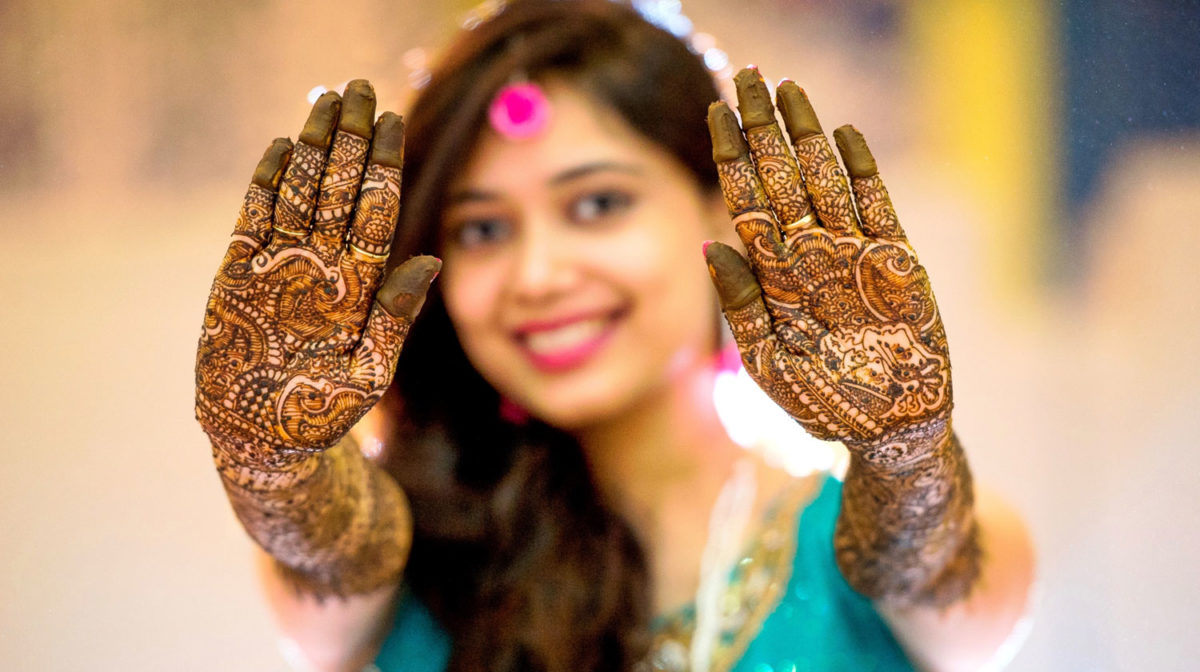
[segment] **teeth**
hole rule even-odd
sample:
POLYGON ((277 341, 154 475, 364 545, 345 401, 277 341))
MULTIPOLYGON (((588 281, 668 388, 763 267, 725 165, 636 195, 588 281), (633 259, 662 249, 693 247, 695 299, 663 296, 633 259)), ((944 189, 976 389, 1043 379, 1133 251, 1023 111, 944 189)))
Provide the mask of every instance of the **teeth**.
POLYGON ((607 321, 603 319, 595 319, 578 322, 556 329, 526 334, 525 344, 528 349, 539 354, 548 354, 578 346, 597 336, 603 329, 607 321))

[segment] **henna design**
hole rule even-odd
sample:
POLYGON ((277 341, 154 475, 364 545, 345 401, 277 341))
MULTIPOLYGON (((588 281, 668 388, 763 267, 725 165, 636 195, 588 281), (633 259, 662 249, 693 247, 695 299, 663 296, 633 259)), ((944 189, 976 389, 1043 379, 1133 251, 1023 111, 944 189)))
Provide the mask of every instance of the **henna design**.
POLYGON ((281 181, 279 198, 276 204, 274 225, 276 230, 295 236, 307 235, 321 173, 325 163, 325 151, 304 142, 299 142, 294 147, 290 163, 281 181))
POLYGON ((746 135, 759 176, 781 225, 785 226, 793 223, 814 212, 803 185, 803 178, 779 127, 775 122, 767 125, 748 129, 746 135))
POLYGON ((751 211, 769 212, 769 199, 757 176, 755 167, 748 155, 717 164, 719 179, 727 208, 732 215, 738 215, 751 211))
POLYGON ((855 214, 845 173, 835 158, 829 143, 823 134, 818 133, 796 140, 794 146, 807 189, 822 225, 831 230, 846 233, 856 232, 858 228, 855 214))
MULTIPOLYGON (((794 85, 781 96, 789 108, 784 110, 803 178, 803 186, 783 171, 773 136, 760 125, 745 131, 758 163, 755 171, 723 109, 710 109, 710 123, 721 184, 733 221, 749 257, 749 268, 735 251, 713 244, 706 253, 746 369, 767 394, 817 438, 843 441, 852 453, 834 545, 840 569, 852 586, 868 596, 902 606, 918 604, 946 605, 966 595, 979 572, 971 478, 966 459, 950 427, 953 395, 946 335, 927 274, 907 241, 862 135, 849 126, 838 130, 838 143, 854 178, 853 193, 803 93, 794 85), (807 194, 820 218, 820 226, 789 227, 782 242, 775 228, 807 194), (865 227, 857 225, 856 202, 865 227)), ((757 74, 740 74, 746 107, 756 118, 770 118, 757 74)))
POLYGON ((877 173, 866 177, 853 177, 851 183, 862 219, 863 227, 867 235, 878 238, 899 241, 906 241, 906 237, 882 180, 877 173))
MULTIPOLYGON (((270 236, 273 209, 276 229, 306 230, 324 163, 323 152, 307 144, 297 144, 277 195, 257 183, 250 186, 229 247, 216 276, 208 302, 198 348, 196 371, 196 417, 211 440, 214 461, 234 508, 248 533, 282 564, 281 571, 296 587, 320 595, 364 592, 396 580, 405 562, 411 529, 405 497, 393 480, 369 462, 346 436, 349 429, 380 398, 390 381, 413 315, 393 315, 375 300, 384 269, 383 261, 352 252, 344 242, 353 210, 369 210, 370 231, 377 239, 390 238, 399 207, 399 170, 372 165, 366 172, 374 200, 359 197, 358 180, 370 141, 342 132, 335 141, 312 237, 270 236)), ((437 269, 428 269, 425 285, 437 269)))
POLYGON ((843 491, 842 512, 838 519, 834 541, 836 559, 845 578, 861 593, 899 607, 927 604, 943 608, 968 594, 979 572, 978 530, 973 517, 973 494, 972 481, 965 457, 948 421, 927 423, 896 434, 863 450, 851 463, 843 491))
POLYGON ((370 144, 366 139, 344 131, 339 131, 334 139, 321 187, 314 220, 313 235, 319 242, 322 258, 333 259, 345 235, 345 229, 354 209, 370 144))
POLYGON ((350 234, 349 241, 351 248, 378 257, 383 257, 388 254, 392 240, 391 213, 398 211, 400 199, 401 169, 372 163, 368 169, 359 201, 358 208, 350 234))

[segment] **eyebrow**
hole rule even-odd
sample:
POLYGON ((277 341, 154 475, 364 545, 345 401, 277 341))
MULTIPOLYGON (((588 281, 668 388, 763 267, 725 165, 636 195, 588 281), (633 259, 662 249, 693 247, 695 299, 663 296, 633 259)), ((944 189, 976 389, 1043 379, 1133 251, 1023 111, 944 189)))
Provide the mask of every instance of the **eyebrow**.
POLYGON ((637 165, 610 161, 598 161, 569 169, 561 172, 549 180, 552 185, 558 185, 599 172, 613 171, 635 175, 639 175, 643 172, 637 165))
MULTIPOLYGON (((598 161, 567 169, 555 175, 549 180, 550 184, 556 186, 589 176, 595 173, 613 171, 637 176, 642 174, 642 169, 633 164, 610 161, 598 161)), ((476 189, 464 189, 450 194, 449 199, 450 204, 454 205, 472 202, 486 202, 496 200, 500 197, 492 192, 476 189)))

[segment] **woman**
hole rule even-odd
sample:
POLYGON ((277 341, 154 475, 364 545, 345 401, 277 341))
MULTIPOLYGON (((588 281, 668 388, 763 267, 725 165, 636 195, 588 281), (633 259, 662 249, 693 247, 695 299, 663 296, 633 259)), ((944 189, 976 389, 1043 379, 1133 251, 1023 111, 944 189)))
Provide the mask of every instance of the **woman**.
POLYGON ((259 165, 209 302, 198 358, 197 416, 212 440, 218 470, 244 527, 269 554, 263 577, 284 630, 319 669, 359 669, 377 655, 382 669, 745 669, 788 662, 818 669, 976 669, 1006 639, 1023 610, 1032 564, 1023 528, 1007 509, 974 497, 969 470, 950 425, 951 391, 945 337, 924 270, 915 262, 862 137, 847 126, 835 133, 850 179, 841 170, 801 89, 787 82, 777 91, 786 139, 765 86, 753 69, 737 76, 742 125, 722 103, 706 70, 681 42, 614 2, 518 1, 458 39, 403 124, 394 113, 375 117, 373 92, 365 81, 319 98, 296 144, 277 139, 259 165), (709 271, 748 372, 778 404, 818 438, 842 440, 853 455, 844 488, 825 478, 794 479, 746 455, 724 432, 711 404, 720 322, 704 272, 709 271), (366 459, 348 431, 378 402, 375 434, 385 445, 384 469, 366 459), (399 207, 401 162, 408 173, 404 208, 399 207))

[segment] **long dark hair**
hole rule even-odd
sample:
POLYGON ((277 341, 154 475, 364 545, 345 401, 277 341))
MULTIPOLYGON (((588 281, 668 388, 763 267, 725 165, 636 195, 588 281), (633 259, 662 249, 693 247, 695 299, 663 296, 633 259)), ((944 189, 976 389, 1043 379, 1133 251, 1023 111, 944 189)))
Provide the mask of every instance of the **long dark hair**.
MULTIPOLYGON (((535 421, 519 426, 500 419, 498 392, 467 362, 435 286, 402 353, 390 404, 400 421, 387 466, 410 498, 416 531, 405 580, 455 639, 451 670, 626 670, 647 653, 651 590, 645 554, 628 523, 600 495, 577 442, 564 432, 535 421)), ((648 23, 628 6, 607 0, 515 0, 492 19, 462 33, 443 58, 406 118, 405 196, 392 258, 396 264, 414 254, 436 250, 446 187, 469 160, 494 94, 517 73, 534 81, 554 75, 619 113, 634 129, 666 149, 709 191, 717 185, 705 120, 707 105, 719 97, 710 73, 680 39, 648 23)))

